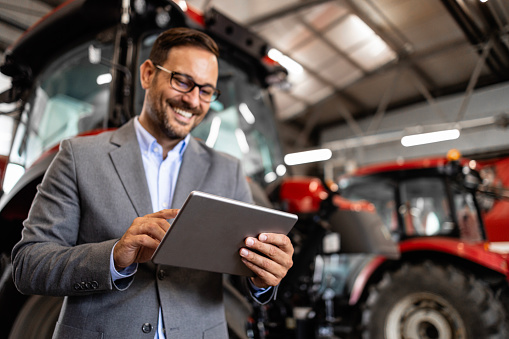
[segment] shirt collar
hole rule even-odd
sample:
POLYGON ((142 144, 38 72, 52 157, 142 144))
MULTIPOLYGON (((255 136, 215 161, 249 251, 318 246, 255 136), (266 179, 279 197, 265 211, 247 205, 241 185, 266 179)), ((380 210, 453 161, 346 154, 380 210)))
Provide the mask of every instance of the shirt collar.
MULTIPOLYGON (((154 143, 160 146, 157 142, 154 136, 151 135, 141 124, 139 121, 138 115, 134 120, 134 126, 141 152, 143 154, 150 151, 151 147, 154 143)), ((189 133, 185 138, 176 145, 170 152, 175 151, 173 150, 178 150, 179 155, 182 156, 189 143, 190 137, 189 133)))

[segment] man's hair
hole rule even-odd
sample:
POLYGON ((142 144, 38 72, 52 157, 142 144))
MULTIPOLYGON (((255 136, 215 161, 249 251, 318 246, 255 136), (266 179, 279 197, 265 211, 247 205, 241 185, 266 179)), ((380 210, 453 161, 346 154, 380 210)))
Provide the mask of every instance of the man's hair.
POLYGON ((171 48, 179 46, 192 46, 204 49, 211 52, 217 57, 219 57, 219 50, 217 45, 213 39, 205 33, 192 29, 181 27, 176 28, 172 28, 160 34, 153 45, 149 58, 155 65, 163 65, 168 58, 168 54, 171 48))

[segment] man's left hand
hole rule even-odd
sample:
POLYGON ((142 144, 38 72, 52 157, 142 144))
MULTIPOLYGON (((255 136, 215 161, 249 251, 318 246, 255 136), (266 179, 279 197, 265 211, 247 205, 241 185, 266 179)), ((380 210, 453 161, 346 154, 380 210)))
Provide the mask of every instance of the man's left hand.
POLYGON ((260 288, 265 288, 271 286, 275 286, 279 284, 293 264, 292 258, 294 250, 290 240, 286 235, 271 233, 261 233, 258 238, 248 237, 245 241, 246 248, 240 249, 240 254, 245 265, 254 272, 256 276, 251 278, 254 285, 260 288), (265 255, 261 255, 251 250, 255 250, 265 255))

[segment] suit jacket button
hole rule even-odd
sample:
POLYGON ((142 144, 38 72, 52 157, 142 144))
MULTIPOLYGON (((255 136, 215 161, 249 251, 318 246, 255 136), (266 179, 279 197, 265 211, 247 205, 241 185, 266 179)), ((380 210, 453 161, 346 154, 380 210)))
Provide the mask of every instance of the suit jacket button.
POLYGON ((150 333, 152 329, 152 325, 150 323, 146 323, 142 325, 142 331, 145 333, 150 333))
POLYGON ((93 281, 89 284, 91 284, 91 288, 93 289, 97 289, 99 286, 99 285, 97 281, 93 281))
POLYGON ((73 287, 76 291, 77 289, 77 291, 82 289, 82 287, 80 283, 75 283, 73 287))
POLYGON ((166 273, 165 271, 161 269, 161 270, 158 271, 158 279, 160 280, 164 280, 165 276, 166 278, 166 273))

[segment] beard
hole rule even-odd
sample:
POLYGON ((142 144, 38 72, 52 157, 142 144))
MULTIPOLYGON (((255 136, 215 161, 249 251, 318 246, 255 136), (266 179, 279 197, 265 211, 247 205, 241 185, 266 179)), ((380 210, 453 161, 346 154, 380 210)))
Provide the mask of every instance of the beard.
POLYGON ((148 110, 152 120, 160 131, 167 137, 171 139, 176 139, 180 140, 183 139, 195 128, 199 121, 195 118, 203 115, 200 109, 193 109, 180 100, 171 98, 163 99, 161 94, 159 97, 156 93, 149 93, 149 108, 148 110), (168 109, 171 109, 176 116, 175 108, 182 109, 195 115, 193 126, 181 122, 176 119, 171 119, 167 113, 168 109))

